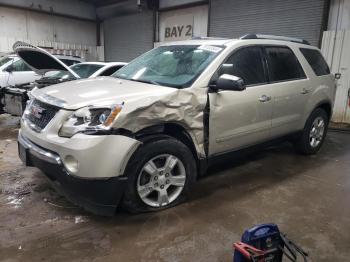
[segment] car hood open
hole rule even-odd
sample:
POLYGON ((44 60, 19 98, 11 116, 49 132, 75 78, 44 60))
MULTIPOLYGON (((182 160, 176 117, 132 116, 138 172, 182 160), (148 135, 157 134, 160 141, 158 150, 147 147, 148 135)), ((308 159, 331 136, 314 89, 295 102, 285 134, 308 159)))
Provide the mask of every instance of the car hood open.
POLYGON ((72 70, 60 60, 45 50, 40 48, 21 41, 17 41, 13 46, 14 51, 32 70, 41 75, 45 74, 46 72, 53 71, 67 71, 71 73, 75 77, 78 79, 80 78, 79 75, 72 70))

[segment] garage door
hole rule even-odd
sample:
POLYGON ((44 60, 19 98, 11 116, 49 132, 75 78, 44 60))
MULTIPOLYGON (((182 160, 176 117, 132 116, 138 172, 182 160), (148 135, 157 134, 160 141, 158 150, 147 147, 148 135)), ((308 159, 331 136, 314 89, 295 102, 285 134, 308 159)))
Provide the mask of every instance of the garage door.
POLYGON ((209 35, 223 37, 236 38, 248 33, 256 33, 280 35, 301 38, 307 40, 313 45, 319 45, 322 26, 325 8, 325 0, 307 0, 303 1, 297 0, 229 0, 211 0, 209 35))
POLYGON ((139 55, 153 48, 153 11, 144 10, 142 13, 137 13, 108 19, 104 21, 104 25, 105 57, 106 61, 119 61, 128 62, 139 55))

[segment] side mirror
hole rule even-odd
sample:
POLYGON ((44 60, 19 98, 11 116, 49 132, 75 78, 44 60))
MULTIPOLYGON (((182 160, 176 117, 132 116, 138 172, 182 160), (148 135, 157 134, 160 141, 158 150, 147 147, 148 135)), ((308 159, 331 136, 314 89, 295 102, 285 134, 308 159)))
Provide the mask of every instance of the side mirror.
POLYGON ((12 64, 10 65, 9 66, 5 68, 5 71, 9 73, 13 72, 13 68, 14 69, 12 64))
POLYGON ((246 87, 242 78, 235 76, 227 74, 222 74, 218 79, 216 83, 216 85, 210 86, 211 90, 216 91, 221 90, 240 91, 246 90, 245 89, 246 87))
POLYGON ((335 73, 334 77, 335 77, 336 80, 339 80, 341 77, 341 73, 335 73))

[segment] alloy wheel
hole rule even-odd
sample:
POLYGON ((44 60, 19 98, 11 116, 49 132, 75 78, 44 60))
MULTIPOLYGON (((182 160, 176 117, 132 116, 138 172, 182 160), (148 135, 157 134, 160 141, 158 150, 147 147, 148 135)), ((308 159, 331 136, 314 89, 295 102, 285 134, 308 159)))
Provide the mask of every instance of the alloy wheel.
POLYGON ((310 145, 311 147, 316 148, 321 142, 323 138, 325 131, 325 122, 323 118, 321 117, 317 117, 313 122, 309 135, 309 139, 310 145))
POLYGON ((184 165, 180 159, 173 155, 169 154, 161 154, 151 159, 145 163, 138 176, 137 183, 137 192, 142 201, 146 204, 153 207, 162 207, 168 205, 177 199, 183 190, 186 180, 186 171, 184 165))

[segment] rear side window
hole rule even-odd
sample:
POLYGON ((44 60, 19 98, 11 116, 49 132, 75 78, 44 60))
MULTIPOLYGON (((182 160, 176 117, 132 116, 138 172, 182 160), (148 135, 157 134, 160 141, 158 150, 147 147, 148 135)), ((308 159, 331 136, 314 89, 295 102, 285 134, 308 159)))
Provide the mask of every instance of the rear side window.
POLYGON ((307 78, 297 58, 291 49, 287 47, 279 46, 274 46, 272 47, 265 47, 266 52, 268 61, 270 81, 273 82, 293 80, 307 78))
POLYGON ((325 60, 319 51, 317 50, 305 48, 300 48, 300 50, 312 68, 314 72, 317 76, 327 75, 330 74, 330 70, 325 60))
POLYGON ((262 55, 262 49, 259 47, 247 47, 240 49, 231 55, 225 62, 221 67, 218 75, 227 74, 233 75, 239 77, 243 79, 246 85, 253 85, 265 83, 267 82, 264 69, 262 55))

